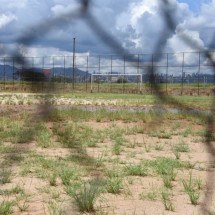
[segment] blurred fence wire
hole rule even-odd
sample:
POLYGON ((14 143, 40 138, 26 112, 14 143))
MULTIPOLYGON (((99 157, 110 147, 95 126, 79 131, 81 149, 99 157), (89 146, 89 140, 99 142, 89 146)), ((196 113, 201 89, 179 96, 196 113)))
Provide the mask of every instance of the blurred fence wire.
MULTIPOLYGON (((72 21, 76 21, 78 19, 83 19, 98 37, 111 48, 117 54, 123 57, 124 55, 129 56, 127 60, 131 62, 137 61, 137 56, 133 55, 130 55, 129 51, 124 48, 109 32, 93 15, 90 6, 91 0, 81 0, 79 10, 73 11, 69 11, 54 18, 50 18, 42 23, 39 23, 26 30, 26 31, 17 41, 18 44, 30 45, 32 43, 40 36, 40 37, 59 25, 69 25, 72 21)), ((156 54, 154 60, 158 62, 162 55, 158 53, 162 53, 170 35, 176 31, 177 24, 175 20, 176 9, 170 0, 160 0, 160 9, 165 25, 163 32, 157 42, 153 53, 156 53, 156 54)), ((186 112, 189 108, 174 98, 164 93, 161 89, 160 85, 156 83, 157 68, 151 65, 147 65, 147 74, 149 75, 151 84, 156 95, 161 104, 171 104, 178 108, 182 111, 186 112)), ((215 103, 215 94, 210 114, 198 113, 191 113, 196 117, 206 120, 206 126, 205 143, 212 157, 215 158, 215 150, 212 139, 214 132, 215 103)), ((181 40, 193 49, 202 53, 211 64, 213 68, 213 76, 215 76, 215 62, 211 53, 209 50, 199 46, 192 37, 186 34, 186 29, 179 29, 177 33, 181 40)), ((210 207, 212 202, 212 197, 214 190, 215 177, 214 174, 208 173, 207 179, 207 183, 204 202, 202 203, 201 208, 203 214, 209 214, 210 207)), ((15 58, 15 63, 22 64, 24 68, 28 68, 28 63, 22 54, 18 49, 12 51, 11 56, 15 58)), ((214 47, 214 39, 209 47, 207 48, 214 47)), ((35 77, 35 74, 32 70, 32 81, 35 77)), ((49 88, 54 90, 54 86, 49 88)), ((215 36, 214 32, 213 39, 215 36)))
MULTIPOLYGON (((93 92, 109 92, 132 93, 141 93, 145 94, 153 92, 148 71, 148 66, 152 64, 152 69, 156 68, 155 82, 163 86, 163 91, 169 94, 176 95, 201 95, 208 96, 212 95, 211 89, 215 81, 213 77, 213 65, 205 59, 205 52, 194 52, 169 53, 155 54, 136 54, 128 55, 106 54, 100 55, 90 54, 75 54, 73 63, 73 56, 63 56, 59 55, 51 56, 34 57, 28 56, 23 57, 23 61, 28 63, 24 66, 15 62, 18 60, 13 57, 0 57, 0 81, 2 90, 19 90, 24 91, 29 90, 29 80, 33 83, 44 82, 50 81, 56 83, 56 89, 66 91, 71 90, 70 86, 74 86, 74 90, 90 92, 93 87, 93 92), (128 58, 136 58, 136 61, 129 61, 128 58), (157 55, 160 55, 160 59, 155 60, 157 55), (92 76, 94 76, 92 81, 92 76)), ((46 91, 44 83, 38 91, 46 91)), ((211 54, 215 57, 215 52, 211 50, 211 54)))

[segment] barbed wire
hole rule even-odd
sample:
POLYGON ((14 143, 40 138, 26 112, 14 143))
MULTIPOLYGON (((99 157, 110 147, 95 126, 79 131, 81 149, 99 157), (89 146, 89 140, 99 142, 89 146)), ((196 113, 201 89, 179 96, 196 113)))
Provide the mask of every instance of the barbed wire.
MULTIPOLYGON (((40 37, 59 25, 69 25, 73 21, 79 19, 83 19, 96 35, 117 54, 122 56, 127 55, 130 62, 137 60, 135 55, 130 55, 129 50, 126 50, 117 39, 106 30, 100 22, 94 16, 91 11, 91 0, 81 0, 79 9, 75 11, 71 10, 56 17, 47 19, 43 23, 39 23, 26 30, 27 31, 16 40, 17 44, 31 45, 31 44, 40 37)), ((169 0, 162 0, 160 3, 160 9, 165 25, 162 33, 157 42, 153 53, 157 53, 155 57, 157 61, 161 58, 161 54, 165 47, 168 39, 176 30, 177 25, 174 14, 177 10, 169 0)), ((214 132, 215 112, 215 91, 214 93, 214 97, 209 114, 190 112, 194 117, 204 119, 207 121, 206 125, 205 144, 211 157, 215 158, 215 149, 213 145, 212 138, 214 132)), ((148 65, 147 73, 150 77, 150 81, 156 94, 158 100, 163 104, 171 104, 178 108, 183 112, 187 112, 191 109, 184 104, 173 97, 162 92, 161 88, 156 82, 156 68, 148 65)), ((215 77, 215 62, 209 50, 200 46, 181 28, 177 30, 178 37, 190 47, 195 50, 203 52, 206 58, 210 61, 213 66, 213 74, 215 77)), ((201 212, 205 214, 209 213, 212 202, 212 196, 214 191, 215 179, 215 175, 208 171, 204 202, 201 205, 201 212)), ((15 57, 17 63, 24 65, 24 68, 28 64, 19 49, 12 51, 11 56, 15 57)), ((46 112, 50 111, 47 109, 45 104, 42 108, 46 112)), ((215 41, 214 39, 209 47, 213 47, 215 41)), ((215 39, 215 33, 213 37, 215 39)))

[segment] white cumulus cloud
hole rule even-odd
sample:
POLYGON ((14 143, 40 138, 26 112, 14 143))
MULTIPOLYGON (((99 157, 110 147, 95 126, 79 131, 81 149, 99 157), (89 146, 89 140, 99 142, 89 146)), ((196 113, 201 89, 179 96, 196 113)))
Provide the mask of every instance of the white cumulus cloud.
MULTIPOLYGON (((92 14, 108 33, 116 39, 126 48, 131 52, 136 53, 149 53, 153 52, 160 37, 166 30, 166 24, 164 19, 160 10, 160 0, 134 0, 130 1, 122 0, 93 0, 90 9, 92 14)), ((39 29, 40 24, 53 17, 57 17, 72 10, 76 10, 80 5, 80 1, 76 0, 19 0, 19 2, 12 0, 0 0, 4 3, 5 7, 0 9, 0 26, 1 30, 0 40, 6 44, 15 43, 16 39, 30 27, 36 25, 39 29)), ((192 10, 191 6, 178 0, 169 0, 172 6, 177 27, 167 39, 167 45, 164 51, 177 52, 181 51, 194 50, 181 40, 181 35, 185 34, 196 43, 200 47, 213 48, 214 44, 210 45, 212 40, 215 28, 215 21, 214 17, 215 5, 215 0, 208 3, 201 3, 198 12, 192 10)), ((76 36, 77 46, 77 52, 106 53, 115 52, 106 44, 100 40, 94 29, 86 24, 84 19, 76 20, 71 20, 63 22, 51 29, 48 34, 40 35, 40 38, 35 38, 31 47, 39 46, 50 50, 49 54, 53 51, 59 53, 58 49, 63 52, 72 52, 72 38, 76 36)))
POLYGON ((12 21, 17 19, 15 15, 9 15, 4 14, 0 15, 0 28, 1 28, 7 25, 12 22, 12 21))

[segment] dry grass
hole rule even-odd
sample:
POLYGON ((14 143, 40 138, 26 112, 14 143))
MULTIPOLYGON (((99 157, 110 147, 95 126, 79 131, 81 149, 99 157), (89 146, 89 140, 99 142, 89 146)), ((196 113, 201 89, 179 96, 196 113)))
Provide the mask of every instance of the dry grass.
POLYGON ((204 195, 206 174, 214 161, 208 160, 209 155, 202 141, 202 133, 204 126, 188 115, 168 113, 162 115, 162 122, 157 123, 158 115, 150 112, 146 113, 130 111, 113 111, 101 110, 91 112, 78 109, 69 109, 67 110, 55 110, 42 122, 29 123, 32 113, 21 111, 15 114, 1 117, 0 132, 1 139, 0 146, 1 155, 0 160, 2 167, 0 182, 0 210, 7 210, 2 214, 19 214, 72 214, 82 214, 82 211, 92 211, 97 214, 125 214, 129 211, 136 214, 142 214, 143 210, 147 214, 163 214, 167 209, 169 214, 194 214, 199 212, 201 202, 204 195), (192 192, 188 192, 183 186, 189 184, 190 171, 194 179, 192 192), (180 159, 176 159, 173 152, 180 152, 180 159), (97 180, 101 183, 93 183, 97 180))

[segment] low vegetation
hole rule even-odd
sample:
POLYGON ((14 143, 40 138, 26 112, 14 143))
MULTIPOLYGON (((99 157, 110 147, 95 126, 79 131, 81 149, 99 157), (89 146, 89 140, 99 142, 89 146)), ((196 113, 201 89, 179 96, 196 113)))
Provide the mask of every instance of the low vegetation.
MULTIPOLYGON (((214 166, 214 162, 207 159, 208 153, 202 144, 204 136, 204 122, 198 120, 187 113, 175 112, 141 111, 140 106, 153 103, 154 97, 149 95, 137 95, 133 96, 117 95, 114 99, 113 95, 99 94, 83 94, 63 95, 70 101, 75 99, 75 105, 82 105, 83 99, 90 99, 92 110, 88 110, 84 107, 62 108, 53 109, 44 117, 35 117, 34 112, 21 110, 12 114, 5 114, 0 119, 0 161, 1 165, 0 176, 0 214, 34 214, 33 208, 36 203, 36 214, 50 214, 54 215, 65 214, 85 214, 89 213, 102 214, 126 214, 126 210, 133 211, 137 214, 141 214, 143 210, 148 215, 155 207, 159 214, 164 214, 166 209, 169 213, 183 214, 186 212, 181 205, 194 213, 198 213, 206 189, 205 176, 214 166), (128 108, 123 109, 122 106, 133 107, 129 110, 128 108), (199 154, 203 155, 200 163, 199 154), (134 208, 134 204, 139 206, 134 208)), ((29 106, 37 95, 30 95, 29 106)), ((60 99, 62 95, 55 95, 55 99, 60 99)), ((202 103, 201 97, 194 100, 202 103)), ((38 101, 42 95, 37 97, 38 101)), ((182 102, 185 97, 181 97, 182 102)), ((187 103, 191 102, 191 97, 187 103)))

